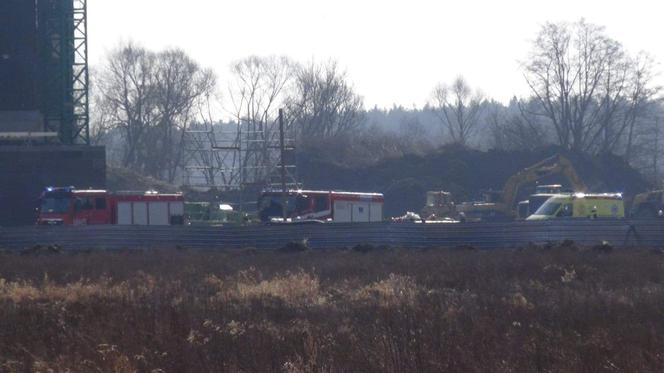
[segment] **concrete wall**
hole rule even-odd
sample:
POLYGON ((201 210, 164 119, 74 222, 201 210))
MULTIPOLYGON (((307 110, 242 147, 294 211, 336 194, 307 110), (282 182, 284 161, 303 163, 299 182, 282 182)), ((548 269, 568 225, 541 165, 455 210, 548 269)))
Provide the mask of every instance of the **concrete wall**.
POLYGON ((74 186, 78 188, 106 188, 105 148, 78 146, 73 147, 63 146, 0 146, 0 226, 21 226, 34 224, 36 218, 35 210, 38 206, 38 199, 45 186, 74 186))

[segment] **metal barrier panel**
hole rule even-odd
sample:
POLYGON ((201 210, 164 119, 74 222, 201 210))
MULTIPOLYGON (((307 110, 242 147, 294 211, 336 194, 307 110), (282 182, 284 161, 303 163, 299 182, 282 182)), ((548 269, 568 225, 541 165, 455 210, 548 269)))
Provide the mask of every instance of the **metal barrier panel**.
POLYGON ((309 247, 316 249, 352 247, 359 244, 383 245, 394 247, 421 248, 447 248, 466 246, 488 249, 516 247, 568 240, 584 245, 591 245, 606 242, 616 247, 635 246, 664 247, 664 220, 558 220, 535 222, 443 224, 388 223, 238 226, 217 227, 101 226, 0 228, 0 249, 18 250, 35 246, 60 245, 64 250, 159 248, 226 249, 240 248, 275 249, 293 241, 307 240, 309 247))

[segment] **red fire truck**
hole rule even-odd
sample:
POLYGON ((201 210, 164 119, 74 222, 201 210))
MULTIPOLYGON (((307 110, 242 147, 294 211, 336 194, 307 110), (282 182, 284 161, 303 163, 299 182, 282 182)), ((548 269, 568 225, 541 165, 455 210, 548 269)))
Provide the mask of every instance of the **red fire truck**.
POLYGON ((73 187, 55 188, 49 187, 41 194, 39 213, 37 224, 42 225, 95 225, 106 224, 129 225, 180 225, 184 223, 184 198, 182 194, 161 194, 153 191, 145 192, 124 192, 112 193, 105 190, 78 190, 73 187))
MULTIPOLYGON (((296 190, 289 190, 286 194, 286 218, 294 220, 311 220, 326 221, 338 223, 359 222, 379 222, 383 220, 384 195, 377 193, 363 193, 328 191, 296 190)), ((283 218, 283 206, 284 194, 279 190, 268 190, 261 194, 258 204, 259 216, 262 222, 268 222, 283 218)))

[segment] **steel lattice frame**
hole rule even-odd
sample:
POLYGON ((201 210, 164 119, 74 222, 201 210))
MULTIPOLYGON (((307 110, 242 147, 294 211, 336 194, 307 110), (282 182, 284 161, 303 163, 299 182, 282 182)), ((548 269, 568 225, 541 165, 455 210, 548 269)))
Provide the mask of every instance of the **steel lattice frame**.
POLYGON ((44 83, 42 95, 42 108, 46 123, 46 130, 58 132, 61 142, 65 144, 89 144, 89 82, 87 24, 87 0, 38 0, 38 18, 40 41, 40 54, 42 65, 40 80, 44 83))
MULTIPOLYGON (((259 131, 249 123, 236 124, 236 128, 231 131, 215 130, 215 125, 209 124, 199 124, 186 131, 186 161, 184 179, 184 185, 194 188, 213 188, 226 191, 231 190, 241 190, 248 187, 261 188, 281 188, 280 167, 281 163, 279 149, 278 131, 272 129, 267 136, 264 131, 259 131)), ((294 157, 295 143, 293 129, 290 125, 286 130, 285 149, 287 155, 285 165, 289 187, 296 188, 300 185, 297 181, 295 161, 294 157)))

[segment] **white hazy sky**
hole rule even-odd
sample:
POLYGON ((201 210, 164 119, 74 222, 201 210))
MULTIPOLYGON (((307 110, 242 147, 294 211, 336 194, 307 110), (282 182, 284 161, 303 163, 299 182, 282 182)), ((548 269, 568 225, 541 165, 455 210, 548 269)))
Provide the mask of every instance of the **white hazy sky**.
POLYGON ((250 55, 286 55, 298 61, 336 59, 346 70, 358 93, 365 97, 365 107, 421 106, 427 101, 435 83, 450 81, 459 74, 464 75, 471 85, 481 88, 486 95, 505 102, 514 95, 524 96, 527 92, 519 67, 519 61, 524 59, 540 26, 548 21, 575 21, 583 17, 589 22, 606 26, 608 35, 623 43, 629 52, 648 51, 659 62, 664 62, 664 2, 651 0, 548 0, 457 0, 453 1, 401 0, 234 0, 89 0, 90 61, 95 65, 122 40, 131 40, 155 50, 167 47, 181 47, 203 65, 216 69, 222 85, 228 80, 230 63, 250 55))

